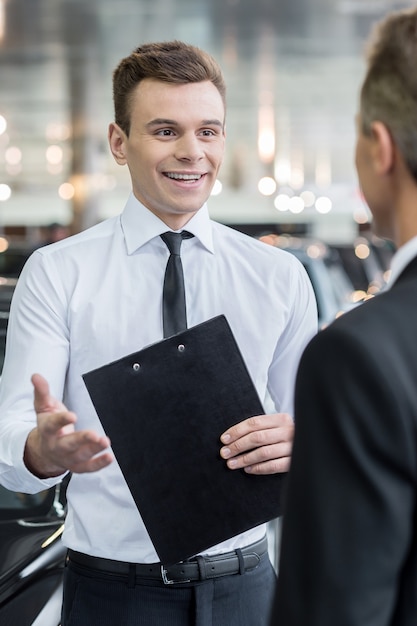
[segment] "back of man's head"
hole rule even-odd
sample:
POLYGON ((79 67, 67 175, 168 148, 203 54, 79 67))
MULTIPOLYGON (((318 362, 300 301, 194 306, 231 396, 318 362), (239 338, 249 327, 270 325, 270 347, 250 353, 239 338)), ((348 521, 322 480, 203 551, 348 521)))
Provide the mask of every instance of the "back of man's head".
POLYGON ((361 91, 360 108, 362 131, 366 136, 370 134, 372 121, 380 121, 388 128, 412 175, 417 180, 417 8, 395 12, 376 24, 368 43, 367 59, 368 67, 361 91))

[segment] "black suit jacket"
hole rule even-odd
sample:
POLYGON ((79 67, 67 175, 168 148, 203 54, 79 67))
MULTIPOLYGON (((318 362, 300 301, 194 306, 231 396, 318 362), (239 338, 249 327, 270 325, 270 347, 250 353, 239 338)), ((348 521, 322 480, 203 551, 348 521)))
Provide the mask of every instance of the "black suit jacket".
POLYGON ((311 341, 301 360, 296 386, 294 447, 285 500, 278 585, 270 626, 417 626, 417 521, 416 517, 417 483, 417 259, 413 259, 390 289, 341 317, 311 341))

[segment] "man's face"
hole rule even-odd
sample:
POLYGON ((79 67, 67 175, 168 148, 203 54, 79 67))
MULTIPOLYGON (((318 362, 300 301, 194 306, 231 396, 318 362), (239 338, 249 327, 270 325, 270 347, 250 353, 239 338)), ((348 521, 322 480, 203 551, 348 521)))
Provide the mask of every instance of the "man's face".
POLYGON ((225 112, 222 99, 216 87, 209 81, 180 85, 170 84, 150 79, 144 79, 132 94, 130 132, 128 137, 114 123, 110 127, 110 145, 118 163, 127 164, 130 172, 134 194, 144 205, 173 229, 180 229, 206 201, 216 180, 223 157, 225 141, 224 124, 225 112))

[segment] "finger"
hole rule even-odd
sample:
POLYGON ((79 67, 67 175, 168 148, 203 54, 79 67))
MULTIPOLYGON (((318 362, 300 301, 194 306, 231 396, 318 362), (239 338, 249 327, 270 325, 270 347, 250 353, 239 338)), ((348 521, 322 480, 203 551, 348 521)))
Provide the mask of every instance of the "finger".
POLYGON ((50 412, 58 410, 65 410, 65 406, 52 396, 50 394, 49 384, 45 378, 39 374, 36 373, 32 375, 31 379, 34 389, 34 407, 37 414, 46 412, 50 412))
POLYGON ((278 459, 273 459, 267 462, 263 463, 256 464, 244 468, 245 472, 252 475, 268 475, 280 473, 286 473, 289 471, 291 458, 290 456, 286 457, 282 457, 278 459))
POLYGON ((110 441, 108 437, 99 435, 93 431, 82 431, 76 433, 72 436, 65 438, 66 445, 68 445, 70 450, 74 450, 80 460, 86 460, 103 451, 110 447, 110 441))
POLYGON ((113 455, 109 452, 105 452, 90 459, 86 461, 75 464, 70 470, 73 473, 89 473, 97 471, 106 467, 114 461, 113 455))
POLYGON ((263 447, 281 443, 292 442, 294 431, 294 426, 292 423, 285 427, 267 429, 254 431, 221 448, 220 454, 225 460, 248 452, 253 450, 262 449, 263 447))
POLYGON ((40 414, 38 417, 38 426, 43 436, 48 437, 54 436, 59 437, 73 431, 74 428, 68 429, 68 426, 73 426, 77 419, 74 413, 68 411, 64 411, 60 413, 56 413, 40 414))
POLYGON ((47 381, 39 374, 35 374, 30 378, 34 388, 34 406, 37 413, 44 412, 45 408, 44 407, 49 405, 49 386, 47 381))
POLYGON ((82 431, 73 431, 58 438, 55 444, 58 449, 58 453, 64 457, 72 456, 75 460, 85 460, 103 451, 110 446, 110 441, 108 437, 99 434, 93 431, 87 430, 82 431))
POLYGON ((108 449, 110 445, 109 439, 105 436, 99 436, 91 432, 77 433, 71 437, 66 437, 62 449, 62 456, 66 461, 66 465, 70 471, 73 471, 78 473, 95 471, 104 467, 113 461, 113 455, 108 449))
POLYGON ((290 457, 292 449, 292 442, 285 442, 281 443, 260 447, 240 455, 227 460, 227 464, 230 469, 243 469, 253 467, 253 466, 266 464, 270 465, 281 459, 290 457))
POLYGON ((269 414, 253 416, 236 424, 223 433, 220 438, 223 444, 227 444, 231 443, 250 433, 263 429, 275 428, 292 424, 293 421, 290 415, 286 413, 277 413, 273 414, 269 414))

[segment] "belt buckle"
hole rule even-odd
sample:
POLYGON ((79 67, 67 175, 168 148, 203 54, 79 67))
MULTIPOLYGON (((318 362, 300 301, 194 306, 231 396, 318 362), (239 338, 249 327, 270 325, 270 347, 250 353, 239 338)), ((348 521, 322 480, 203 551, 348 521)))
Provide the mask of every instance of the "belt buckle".
POLYGON ((191 579, 181 580, 177 580, 168 578, 167 573, 168 573, 166 568, 162 565, 161 566, 161 574, 163 582, 165 585, 178 584, 187 583, 191 582, 191 579))

